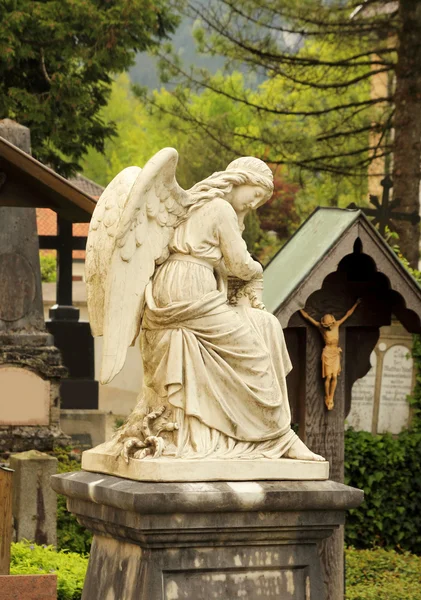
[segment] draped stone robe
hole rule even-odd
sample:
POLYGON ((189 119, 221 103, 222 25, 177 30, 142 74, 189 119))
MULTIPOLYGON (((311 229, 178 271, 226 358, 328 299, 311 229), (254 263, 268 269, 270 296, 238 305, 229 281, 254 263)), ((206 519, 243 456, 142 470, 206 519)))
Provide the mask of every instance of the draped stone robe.
POLYGON ((231 274, 246 281, 262 275, 261 265, 252 259, 242 238, 236 213, 227 200, 218 198, 201 205, 176 229, 170 247, 170 257, 156 272, 146 291, 146 307, 142 323, 141 348, 144 362, 145 384, 172 406, 174 419, 179 425, 176 455, 185 458, 201 458, 205 457, 232 458, 280 457, 289 449, 296 437, 290 426, 291 417, 285 378, 291 368, 282 330, 277 319, 267 312, 247 307, 233 307, 227 303, 226 291, 218 284, 217 271, 222 262, 231 274))

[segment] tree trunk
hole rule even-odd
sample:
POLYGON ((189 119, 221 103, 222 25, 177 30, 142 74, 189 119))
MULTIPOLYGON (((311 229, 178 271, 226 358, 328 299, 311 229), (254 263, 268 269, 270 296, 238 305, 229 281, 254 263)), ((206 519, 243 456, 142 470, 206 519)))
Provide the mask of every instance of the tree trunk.
MULTIPOLYGON (((417 0, 399 0, 400 27, 398 37, 398 58, 396 70, 395 108, 394 129, 395 133, 394 146, 394 166, 393 170, 394 190, 394 197, 400 200, 399 212, 419 214, 420 200, 421 153, 421 3, 417 0)), ((395 220, 395 228, 400 237, 399 244, 402 253, 409 261, 412 267, 418 267, 419 253, 420 229, 419 224, 413 224, 408 221, 395 220)))

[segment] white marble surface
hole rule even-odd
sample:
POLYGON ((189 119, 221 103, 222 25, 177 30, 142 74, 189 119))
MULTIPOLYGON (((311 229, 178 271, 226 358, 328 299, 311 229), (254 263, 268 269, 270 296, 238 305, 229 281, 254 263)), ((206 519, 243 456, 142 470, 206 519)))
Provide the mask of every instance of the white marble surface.
POLYGON ((329 462, 307 461, 288 459, 262 459, 240 460, 230 459, 222 460, 213 459, 203 460, 197 459, 187 460, 166 458, 162 457, 157 459, 149 458, 142 460, 130 458, 128 465, 122 458, 110 453, 103 453, 101 446, 84 452, 82 456, 82 468, 87 471, 105 473, 139 481, 171 482, 182 481, 228 481, 249 482, 241 485, 253 486, 253 481, 266 480, 327 480, 329 476, 329 462))

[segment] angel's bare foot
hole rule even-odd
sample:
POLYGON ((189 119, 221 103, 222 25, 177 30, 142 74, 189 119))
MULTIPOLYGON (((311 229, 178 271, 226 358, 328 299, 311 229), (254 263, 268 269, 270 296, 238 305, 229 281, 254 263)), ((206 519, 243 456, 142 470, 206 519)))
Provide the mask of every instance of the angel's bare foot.
POLYGON ((302 460, 319 461, 326 461, 323 457, 310 451, 304 443, 298 438, 297 438, 284 456, 287 458, 302 460))

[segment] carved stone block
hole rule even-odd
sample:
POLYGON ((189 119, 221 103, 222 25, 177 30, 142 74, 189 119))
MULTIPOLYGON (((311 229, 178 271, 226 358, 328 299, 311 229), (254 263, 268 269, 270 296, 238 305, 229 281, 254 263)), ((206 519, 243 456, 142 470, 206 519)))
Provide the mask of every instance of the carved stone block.
POLYGON ((54 490, 67 496, 68 509, 77 516, 78 521, 94 533, 94 537, 82 600, 101 600, 108 598, 131 600, 168 600, 226 598, 246 598, 250 600, 321 600, 325 600, 324 580, 319 556, 320 544, 345 520, 345 510, 360 505, 364 492, 331 481, 315 482, 286 482, 143 483, 93 473, 79 472, 53 476, 52 483, 54 490))

